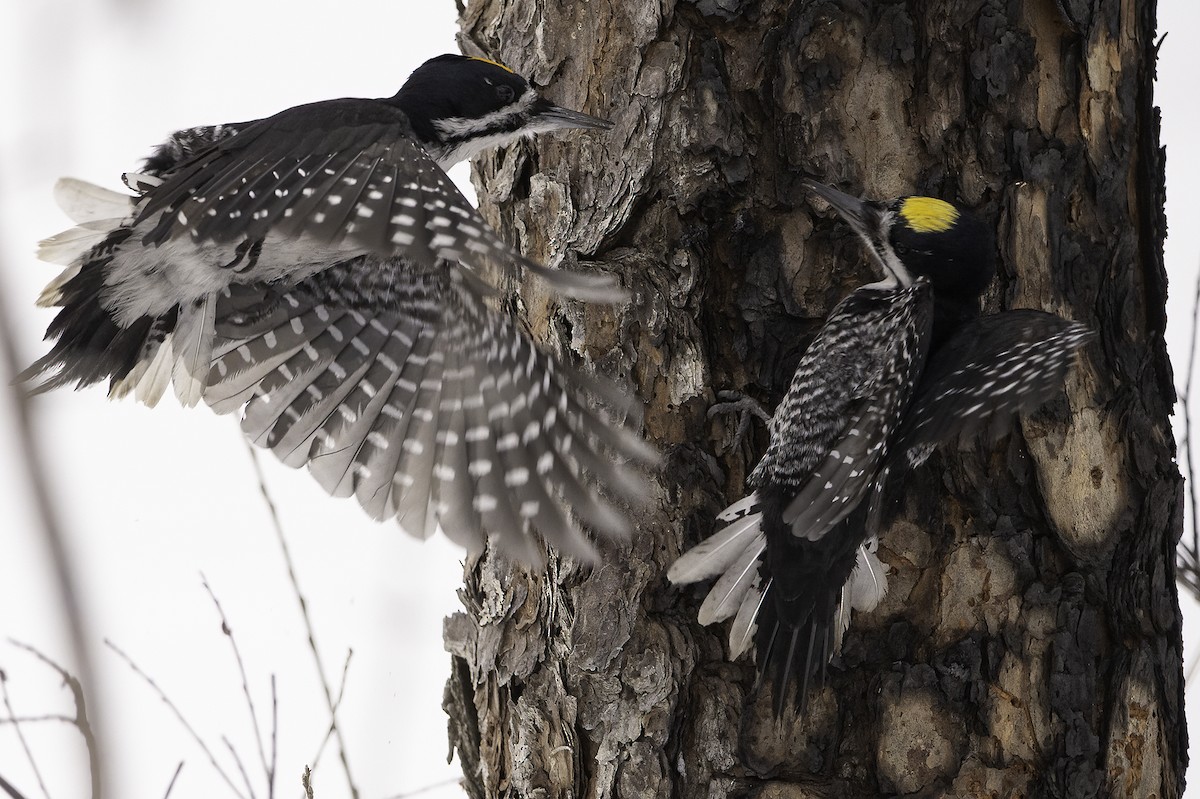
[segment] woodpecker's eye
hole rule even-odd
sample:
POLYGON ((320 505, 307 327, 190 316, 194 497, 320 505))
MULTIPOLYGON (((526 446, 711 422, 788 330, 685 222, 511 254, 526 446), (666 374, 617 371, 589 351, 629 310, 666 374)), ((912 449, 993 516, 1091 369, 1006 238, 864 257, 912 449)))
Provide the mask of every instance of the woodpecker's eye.
POLYGON ((512 102, 514 98, 514 91, 511 86, 503 84, 496 86, 496 94, 498 99, 505 104, 512 102))

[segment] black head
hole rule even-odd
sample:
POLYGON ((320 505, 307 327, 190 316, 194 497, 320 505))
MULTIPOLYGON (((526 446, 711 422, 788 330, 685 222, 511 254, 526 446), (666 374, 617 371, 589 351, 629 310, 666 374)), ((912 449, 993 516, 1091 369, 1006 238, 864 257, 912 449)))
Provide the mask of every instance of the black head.
POLYGON ((994 249, 992 231, 982 220, 964 207, 932 197, 908 196, 881 202, 858 199, 813 181, 807 181, 808 188, 828 202, 857 232, 888 280, 907 285, 917 276, 929 278, 940 301, 974 301, 989 285, 995 273, 994 249))
POLYGON ((431 59, 415 70, 393 99, 407 115, 419 140, 443 168, 467 158, 484 149, 524 135, 566 128, 609 129, 612 123, 595 117, 555 106, 540 97, 523 77, 499 63, 484 59, 448 54, 431 59))

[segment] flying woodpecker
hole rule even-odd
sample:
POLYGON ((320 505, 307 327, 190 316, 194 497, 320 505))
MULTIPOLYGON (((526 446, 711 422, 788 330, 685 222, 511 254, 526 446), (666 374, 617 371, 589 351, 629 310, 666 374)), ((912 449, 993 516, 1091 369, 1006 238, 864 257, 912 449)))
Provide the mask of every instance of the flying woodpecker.
POLYGON ((62 308, 46 332, 53 348, 20 376, 36 393, 72 383, 81 388, 107 379, 110 397, 131 395, 154 406, 171 384, 184 406, 203 400, 220 414, 241 410, 245 434, 292 466, 306 465, 324 488, 335 496, 354 496, 375 519, 396 518, 407 531, 425 538, 439 524, 453 540, 476 552, 489 536, 522 561, 536 562, 541 551, 530 534, 585 560, 596 554, 579 522, 606 536, 623 536, 630 527, 618 504, 638 501, 645 487, 628 462, 651 464, 656 456, 636 434, 641 408, 616 386, 582 377, 537 348, 514 318, 493 308, 484 267, 533 271, 562 295, 608 302, 623 296, 611 276, 548 269, 526 259, 494 233, 444 173, 452 164, 519 137, 566 128, 610 129, 610 122, 548 103, 520 75, 493 61, 446 54, 420 66, 392 98, 340 99, 297 106, 260 120, 179 131, 155 150, 141 173, 125 175, 133 196, 64 178, 55 196, 79 226, 42 243, 39 257, 68 267, 44 290, 38 304, 62 308))
POLYGON ((908 196, 884 202, 861 200, 812 181, 808 188, 832 207, 858 234, 883 280, 856 289, 836 306, 799 362, 788 391, 769 423, 770 446, 747 480, 752 492, 719 514, 720 530, 676 560, 667 574, 678 585, 717 577, 698 613, 702 625, 731 618, 730 655, 734 659, 754 645, 760 679, 772 682, 776 716, 783 714, 790 681, 799 681, 795 700, 803 712, 811 683, 823 678, 826 665, 839 647, 852 610, 872 610, 887 592, 886 568, 876 554, 882 493, 890 475, 922 463, 936 446, 1042 404, 1059 391, 1078 350, 1092 334, 1083 326, 1040 311, 1019 310, 978 318, 978 299, 994 277, 993 239, 989 228, 966 208, 932 197, 908 196))

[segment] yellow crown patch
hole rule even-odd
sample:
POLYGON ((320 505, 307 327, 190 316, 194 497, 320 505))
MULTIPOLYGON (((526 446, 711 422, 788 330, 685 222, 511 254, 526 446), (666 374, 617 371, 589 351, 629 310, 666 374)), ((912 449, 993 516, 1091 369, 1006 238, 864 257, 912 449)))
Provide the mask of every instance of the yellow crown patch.
POLYGON ((515 74, 513 70, 498 62, 488 59, 480 57, 471 57, 471 60, 474 60, 489 64, 500 68, 510 73, 515 74))
POLYGON ((927 197, 908 197, 902 203, 899 210, 900 215, 911 230, 923 233, 938 233, 947 231, 953 227, 959 215, 958 210, 951 204, 939 199, 927 197))

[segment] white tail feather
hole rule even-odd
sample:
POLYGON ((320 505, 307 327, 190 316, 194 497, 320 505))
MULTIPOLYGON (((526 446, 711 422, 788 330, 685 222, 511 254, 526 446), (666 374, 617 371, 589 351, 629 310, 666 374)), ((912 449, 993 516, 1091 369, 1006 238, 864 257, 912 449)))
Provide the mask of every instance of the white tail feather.
POLYGON ((740 558, 720 577, 707 596, 699 609, 698 620, 703 625, 727 619, 734 615, 740 607, 746 595, 760 578, 759 567, 759 558, 765 549, 766 543, 765 535, 758 531, 753 541, 753 545, 746 548, 740 558))
POLYGON ((62 288, 81 271, 82 263, 76 262, 63 271, 43 289, 36 302, 37 306, 46 308, 59 306, 63 299, 62 288))
POLYGON ((197 303, 181 308, 177 325, 173 333, 174 364, 172 374, 176 395, 183 406, 192 407, 200 401, 211 366, 214 337, 216 303, 214 295, 209 294, 197 303))
POLYGON ((92 222, 84 223, 42 240, 38 243, 37 256, 39 260, 64 266, 73 266, 96 245, 105 239, 110 232, 125 222, 124 216, 92 222))
POLYGON ((759 500, 757 492, 755 492, 734 502, 718 514, 717 518, 722 521, 728 522, 738 518, 750 512, 757 504, 759 500))
POLYGON ((762 514, 756 513, 736 520, 679 557, 668 570, 667 577, 672 584, 685 584, 697 582, 723 574, 750 548, 757 544, 762 537, 760 529, 762 514))
POLYGON ((54 307, 62 303, 62 287, 81 271, 83 257, 126 221, 133 208, 133 198, 86 182, 71 178, 61 178, 54 186, 54 196, 58 206, 78 225, 38 242, 37 257, 43 261, 68 267, 46 286, 37 299, 38 307, 54 307))
POLYGON ((153 407, 160 401, 171 381, 172 370, 173 334, 169 334, 164 340, 155 353, 152 360, 135 387, 135 398, 149 407, 153 407))
POLYGON ((76 223, 81 225, 102 220, 123 219, 131 212, 134 199, 128 195, 113 191, 85 181, 65 177, 59 179, 54 186, 53 195, 58 206, 76 223))
POLYGON ((735 660, 750 648, 757 628, 757 618, 764 602, 768 596, 773 581, 769 580, 765 588, 759 590, 757 580, 746 594, 731 626, 729 639, 730 651, 730 659, 735 660))
POLYGON ((868 612, 874 609, 882 600, 886 594, 888 586, 888 568, 877 555, 878 539, 873 537, 859 547, 856 566, 847 584, 848 595, 853 609, 862 612, 868 612))
POLYGON ((843 637, 850 624, 851 611, 868 612, 877 607, 887 593, 887 566, 877 557, 878 539, 873 536, 860 546, 857 552, 857 561, 849 579, 843 587, 835 618, 833 652, 840 652, 843 637))

